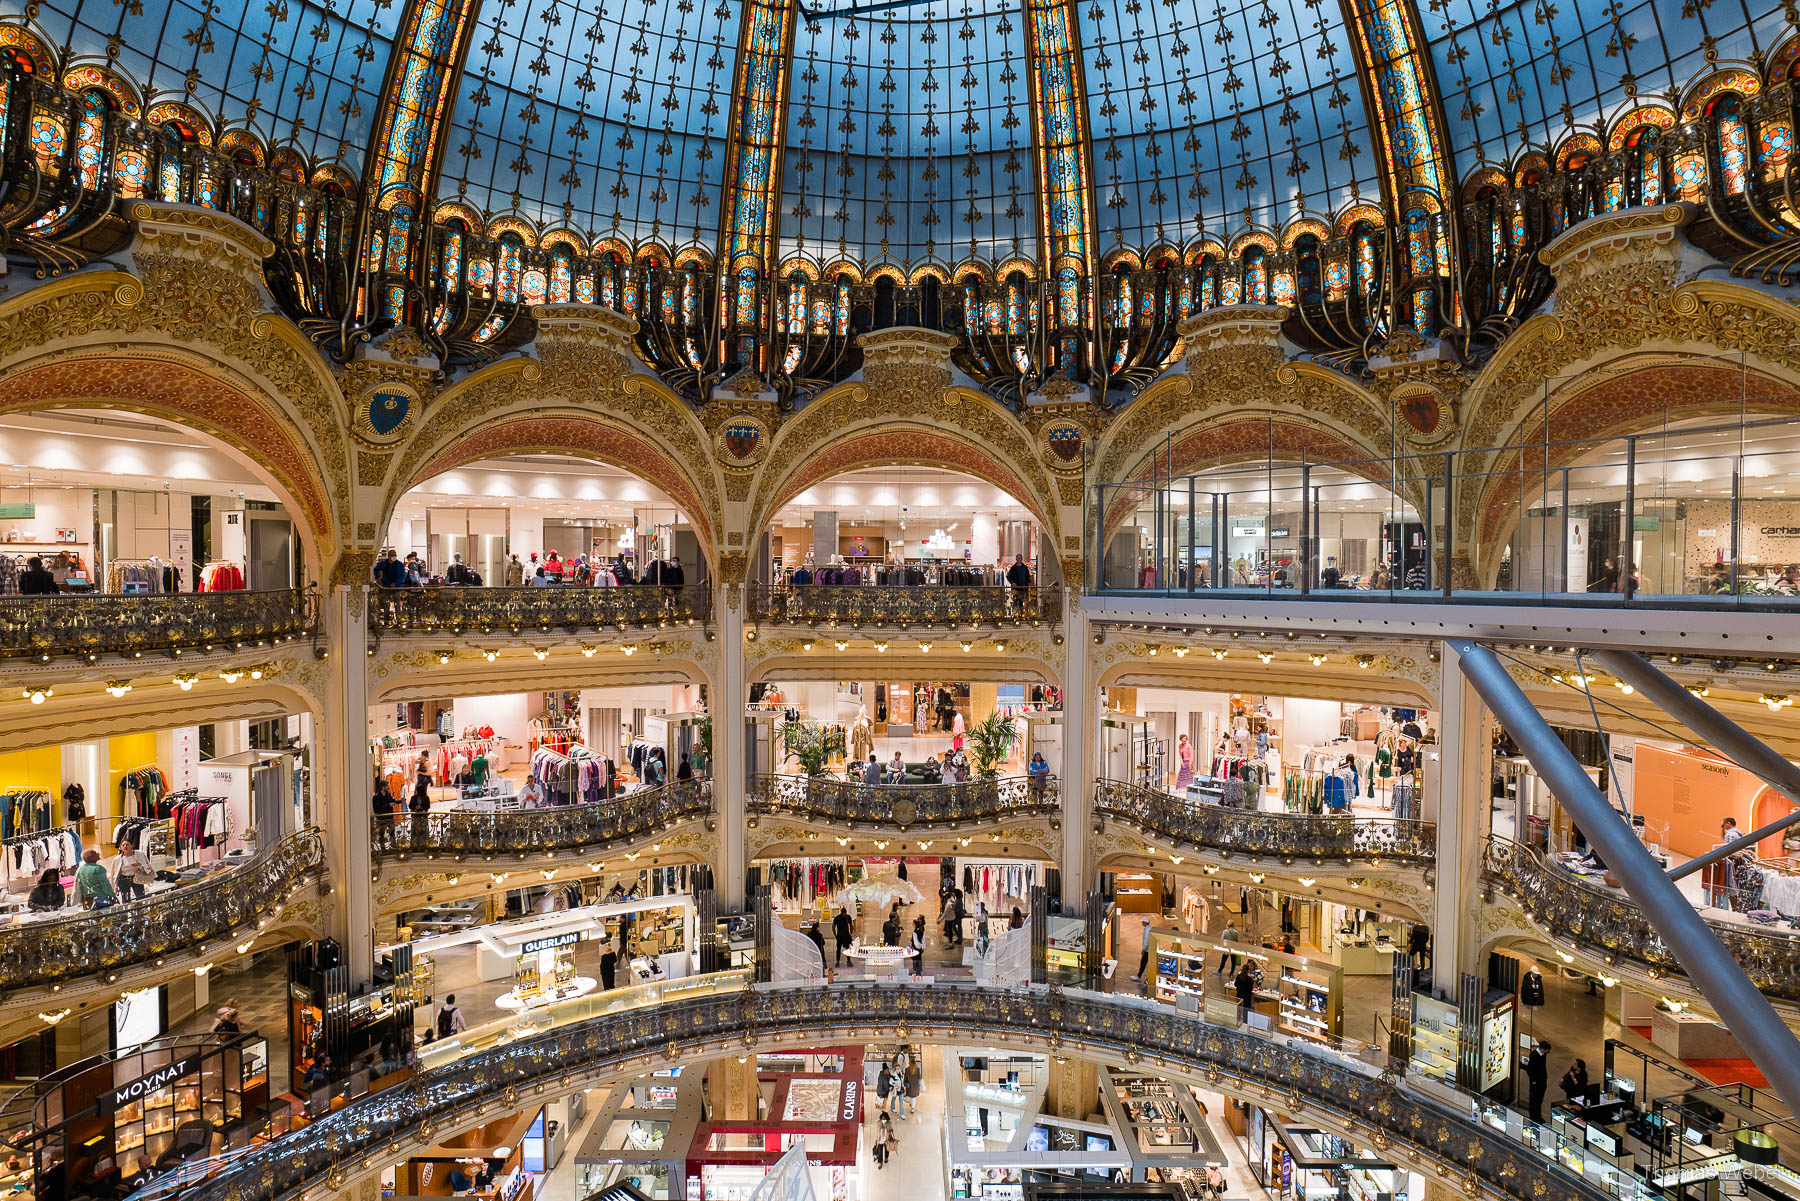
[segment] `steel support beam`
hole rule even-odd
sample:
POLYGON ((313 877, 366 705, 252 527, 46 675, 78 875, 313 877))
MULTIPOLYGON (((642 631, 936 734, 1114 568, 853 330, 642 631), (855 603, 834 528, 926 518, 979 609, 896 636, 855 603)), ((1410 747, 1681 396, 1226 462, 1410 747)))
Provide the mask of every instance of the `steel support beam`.
MULTIPOLYGON (((1598 650, 1591 657, 1733 761, 1763 779, 1796 806, 1796 811, 1743 836, 1739 841, 1749 845, 1800 821, 1800 768, 1795 765, 1634 652, 1622 650, 1598 650)), ((1729 844, 1713 850, 1670 871, 1670 880, 1679 879, 1735 851, 1729 844)))
POLYGON ((1512 679, 1489 647, 1458 639, 1450 644, 1459 657, 1462 671, 1621 882, 1630 898, 1649 916, 1683 968, 1790 1110, 1800 1103, 1800 1042, 1623 820, 1512 679))

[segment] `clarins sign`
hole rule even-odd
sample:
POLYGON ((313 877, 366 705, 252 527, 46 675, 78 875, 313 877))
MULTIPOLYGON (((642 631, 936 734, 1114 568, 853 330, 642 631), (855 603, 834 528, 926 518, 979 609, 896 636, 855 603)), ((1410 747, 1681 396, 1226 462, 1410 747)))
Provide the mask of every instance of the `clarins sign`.
POLYGON ((110 1095, 110 1109, 116 1109, 138 1101, 179 1079, 197 1068, 199 1059, 198 1055, 190 1054, 115 1088, 110 1095))

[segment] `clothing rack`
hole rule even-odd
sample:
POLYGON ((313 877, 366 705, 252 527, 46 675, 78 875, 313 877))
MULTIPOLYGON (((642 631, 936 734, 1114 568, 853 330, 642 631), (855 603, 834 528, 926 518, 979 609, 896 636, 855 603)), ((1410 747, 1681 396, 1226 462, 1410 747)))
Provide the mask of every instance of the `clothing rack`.
POLYGON ((9 886, 16 882, 34 884, 44 868, 53 867, 64 873, 73 873, 80 863, 83 848, 78 830, 71 824, 47 830, 17 835, 0 840, 0 875, 9 886))
POLYGON ((120 781, 121 797, 121 814, 125 816, 148 817, 159 816, 154 810, 164 795, 170 791, 167 778, 156 764, 152 763, 130 769, 123 774, 120 781))
POLYGON ((104 590, 109 593, 125 593, 127 584, 139 583, 147 586, 142 590, 152 594, 166 594, 180 591, 178 576, 174 565, 158 556, 144 558, 118 558, 111 560, 107 566, 104 590))
POLYGON ((209 561, 202 569, 197 591, 206 592, 219 592, 245 590, 247 586, 242 568, 234 562, 222 560, 209 561))
POLYGON ((48 790, 35 788, 8 788, 0 791, 0 839, 50 830, 56 826, 51 794, 48 790))

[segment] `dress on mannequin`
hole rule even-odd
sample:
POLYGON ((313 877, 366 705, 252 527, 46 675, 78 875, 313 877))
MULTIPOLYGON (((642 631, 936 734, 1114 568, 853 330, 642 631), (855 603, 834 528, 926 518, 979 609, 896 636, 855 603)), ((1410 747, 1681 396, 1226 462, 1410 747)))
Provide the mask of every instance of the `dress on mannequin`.
POLYGON ((869 755, 873 752, 874 746, 871 724, 865 707, 860 709, 857 717, 850 730, 850 750, 852 762, 866 761, 869 755))

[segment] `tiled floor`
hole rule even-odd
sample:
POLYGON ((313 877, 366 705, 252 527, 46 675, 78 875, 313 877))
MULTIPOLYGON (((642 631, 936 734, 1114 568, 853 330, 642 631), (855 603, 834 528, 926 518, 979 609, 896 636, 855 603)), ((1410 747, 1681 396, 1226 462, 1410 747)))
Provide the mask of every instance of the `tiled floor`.
MULTIPOLYGON (((944 1113, 945 1093, 941 1054, 934 1048, 915 1048, 923 1062, 924 1078, 920 1097, 908 1103, 907 1117, 893 1122, 899 1146, 886 1168, 876 1168, 872 1154, 881 1107, 873 1101, 872 1089, 865 1093, 872 1101, 865 1109, 865 1124, 860 1161, 864 1201, 920 1201, 924 1198, 943 1196, 947 1187, 947 1170, 944 1160, 944 1113)), ((883 1062, 888 1057, 871 1054, 868 1062, 883 1062)))

